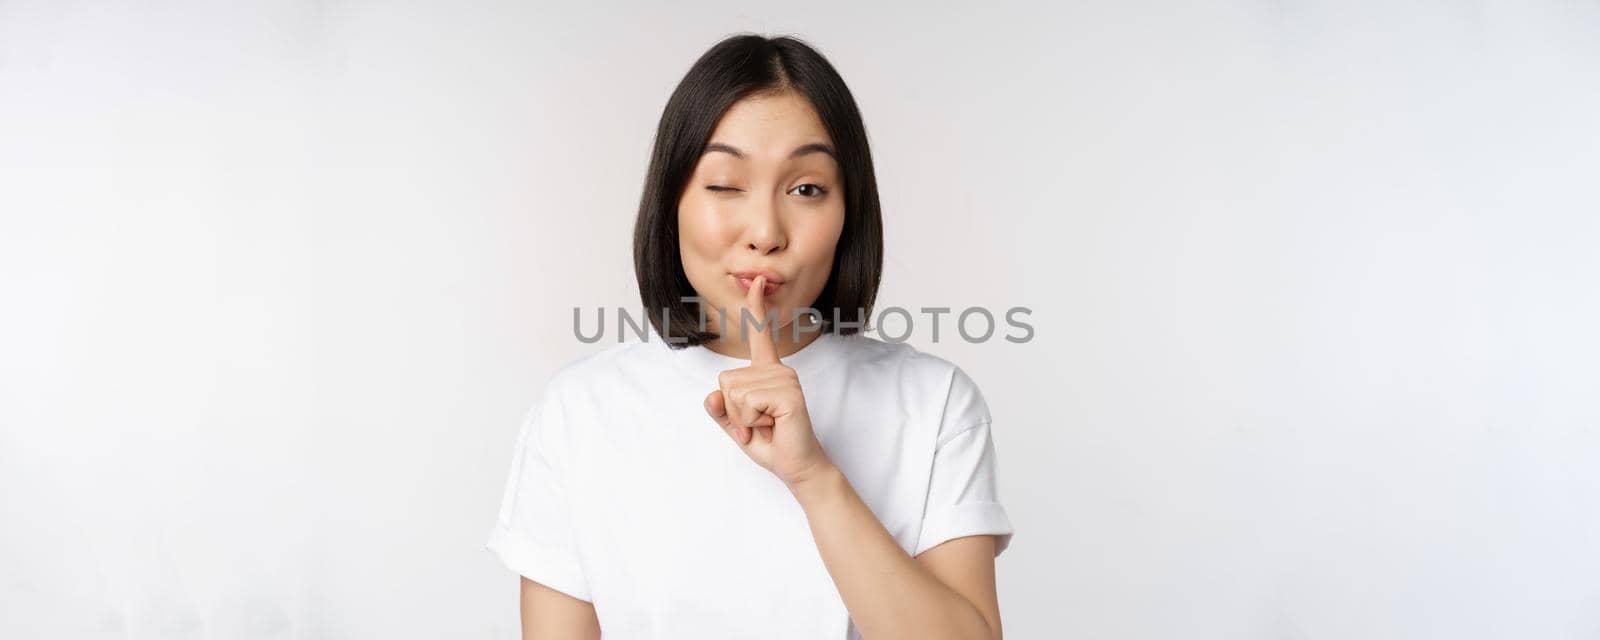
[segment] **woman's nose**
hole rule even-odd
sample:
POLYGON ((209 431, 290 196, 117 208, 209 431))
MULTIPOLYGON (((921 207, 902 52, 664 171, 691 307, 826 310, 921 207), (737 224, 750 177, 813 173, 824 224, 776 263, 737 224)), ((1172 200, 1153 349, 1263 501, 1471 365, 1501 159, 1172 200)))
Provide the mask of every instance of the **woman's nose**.
POLYGON ((769 202, 761 205, 755 205, 749 213, 746 228, 746 244, 748 249, 763 255, 782 249, 786 243, 786 237, 774 203, 769 202))
POLYGON ((782 249, 784 245, 782 238, 776 238, 764 236, 759 238, 754 239, 748 244, 748 248, 762 255, 766 255, 782 249))

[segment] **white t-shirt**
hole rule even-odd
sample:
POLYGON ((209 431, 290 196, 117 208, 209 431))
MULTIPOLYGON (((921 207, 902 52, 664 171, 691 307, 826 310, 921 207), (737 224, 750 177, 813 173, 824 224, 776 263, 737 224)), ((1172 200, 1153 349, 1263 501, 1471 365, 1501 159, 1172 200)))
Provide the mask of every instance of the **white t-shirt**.
MULTIPOLYGON (((859 637, 817 548, 800 504, 778 478, 751 460, 705 412, 702 401, 717 385, 718 373, 750 363, 700 347, 671 349, 653 332, 647 341, 631 340, 580 359, 556 371, 527 415, 517 442, 500 513, 485 547, 520 575, 592 604, 607 639, 710 638, 835 639, 859 637)), ((1013 529, 999 497, 989 411, 975 383, 957 365, 912 347, 863 336, 822 335, 798 352, 780 359, 798 374, 816 436, 836 466, 904 550, 914 556, 953 537, 996 534, 1000 554, 1010 542, 1013 529)))

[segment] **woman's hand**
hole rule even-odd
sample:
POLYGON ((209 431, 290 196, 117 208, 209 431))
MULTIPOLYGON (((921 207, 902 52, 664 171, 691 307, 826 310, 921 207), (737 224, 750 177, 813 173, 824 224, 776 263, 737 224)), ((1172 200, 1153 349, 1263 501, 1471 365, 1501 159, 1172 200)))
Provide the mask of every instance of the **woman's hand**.
MULTIPOLYGON (((773 321, 764 325, 761 332, 748 336, 751 366, 723 371, 719 377, 720 389, 712 391, 705 399, 704 405, 708 413, 752 460, 771 472, 792 489, 829 469, 833 464, 815 436, 796 371, 780 362, 772 339, 773 321)), ((758 276, 748 289, 748 307, 757 318, 765 319, 764 276, 758 276)))

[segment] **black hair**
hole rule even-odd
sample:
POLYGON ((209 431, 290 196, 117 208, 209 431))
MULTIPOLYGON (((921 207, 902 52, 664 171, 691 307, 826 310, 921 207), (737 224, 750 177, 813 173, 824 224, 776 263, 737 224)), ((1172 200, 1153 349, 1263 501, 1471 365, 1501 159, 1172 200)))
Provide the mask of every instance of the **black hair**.
POLYGON ((738 34, 718 42, 696 61, 671 94, 659 122, 634 229, 634 261, 639 290, 646 314, 658 334, 673 348, 702 344, 717 338, 717 333, 701 329, 698 304, 681 298, 697 295, 683 269, 678 236, 678 205, 682 192, 723 113, 737 101, 750 95, 795 92, 810 101, 832 141, 842 176, 845 218, 828 281, 811 306, 821 313, 820 332, 850 335, 867 326, 881 276, 883 252, 881 210, 868 141, 860 113, 849 89, 832 65, 813 46, 793 37, 738 34))

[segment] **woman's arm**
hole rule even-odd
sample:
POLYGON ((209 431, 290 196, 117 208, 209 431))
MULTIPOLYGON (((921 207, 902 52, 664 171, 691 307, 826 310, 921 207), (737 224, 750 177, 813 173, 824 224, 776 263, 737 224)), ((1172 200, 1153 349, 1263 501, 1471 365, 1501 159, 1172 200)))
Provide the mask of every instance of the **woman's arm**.
MULTIPOLYGON (((813 430, 797 373, 779 360, 773 342, 770 322, 748 339, 752 366, 721 372, 718 387, 703 400, 707 413, 756 462, 779 477, 801 503, 822 558, 850 614, 865 638, 887 640, 894 638, 1000 640, 1001 629, 993 576, 995 551, 993 536, 969 536, 946 541, 913 559, 896 542, 826 454, 813 430)), ((756 278, 748 290, 746 304, 756 317, 766 317, 765 276, 756 278)))
POLYGON ((872 640, 903 638, 931 639, 998 640, 1002 637, 994 575, 994 538, 988 535, 970 536, 947 541, 914 558, 901 548, 836 466, 790 488, 804 509, 822 559, 863 637, 872 640))
POLYGON ((520 614, 523 640, 598 640, 601 636, 597 616, 592 604, 543 585, 522 576, 520 591, 520 614))

